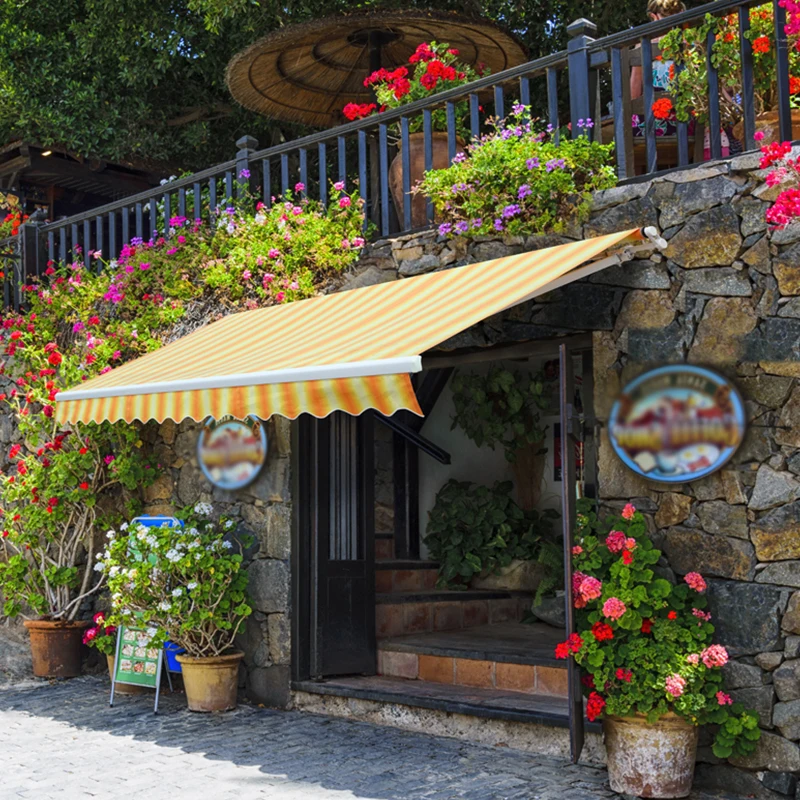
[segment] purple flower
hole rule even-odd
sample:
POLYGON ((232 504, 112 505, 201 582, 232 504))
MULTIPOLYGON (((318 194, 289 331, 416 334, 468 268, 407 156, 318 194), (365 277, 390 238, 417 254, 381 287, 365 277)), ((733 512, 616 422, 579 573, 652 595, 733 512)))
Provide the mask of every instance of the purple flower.
POLYGON ((520 206, 516 204, 511 204, 503 208, 502 213, 502 217, 507 219, 515 216, 519 214, 521 210, 520 206))
POLYGON ((558 159, 553 159, 547 162, 545 166, 548 173, 553 171, 555 169, 563 169, 565 166, 565 161, 562 157, 558 159))
POLYGON ((439 235, 445 235, 449 234, 452 230, 452 223, 441 223, 438 229, 439 235))
POLYGON ((521 200, 528 196, 532 194, 532 190, 530 188, 527 184, 524 184, 519 187, 517 195, 519 200, 521 200))
POLYGON ((538 168, 540 165, 540 161, 538 157, 533 157, 526 160, 526 167, 530 170, 538 168))
POLYGON ((460 233, 466 233, 469 228, 469 224, 465 221, 458 221, 455 226, 456 230, 460 233))
POLYGON ((504 129, 501 133, 500 135, 502 140, 508 140, 514 135, 512 130, 508 129, 504 129))
POLYGON ((495 230, 499 231, 503 231, 504 229, 504 224, 502 220, 498 218, 494 222, 494 226, 495 230))
POLYGON ((244 168, 246 169, 242 169, 239 173, 239 176, 240 180, 249 179, 251 175, 249 169, 244 168))
POLYGON ((459 151, 453 158, 452 163, 461 163, 466 161, 467 156, 463 151, 459 151))
POLYGON ((133 237, 130 243, 132 247, 137 247, 142 245, 144 240, 140 237, 133 237))
POLYGON ((461 192, 465 192, 469 190, 469 186, 465 183, 453 184, 450 191, 454 194, 457 194, 461 192))
POLYGON ((474 218, 472 222, 472 227, 475 228, 479 228, 481 227, 483 223, 481 218, 474 218))
POLYGON ((227 206, 224 212, 230 216, 233 216, 235 213, 235 209, 233 206, 227 206))
POLYGON ((520 115, 525 111, 525 107, 522 103, 517 103, 512 106, 512 110, 515 115, 520 115))
POLYGON ((85 326, 84 325, 81 321, 77 322, 73 325, 73 333, 77 333, 83 330, 85 326))
POLYGON ((151 263, 147 262, 142 262, 139 266, 142 271, 149 269, 151 263))

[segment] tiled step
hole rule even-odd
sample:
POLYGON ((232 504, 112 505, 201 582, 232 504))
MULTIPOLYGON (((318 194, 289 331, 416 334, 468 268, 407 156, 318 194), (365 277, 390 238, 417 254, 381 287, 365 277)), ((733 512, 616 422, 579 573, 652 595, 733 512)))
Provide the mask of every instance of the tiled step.
POLYGON ((378 638, 393 637, 423 632, 453 630, 491 624, 521 620, 530 607, 532 599, 529 593, 496 591, 452 591, 442 590, 422 592, 396 592, 376 595, 376 629, 378 638))
POLYGON ((425 681, 444 685, 498 690, 523 694, 561 698, 568 698, 567 669, 563 667, 510 663, 488 659, 484 660, 470 658, 421 654, 410 652, 398 652, 378 646, 378 674, 386 677, 425 681))
POLYGON ((375 562, 376 592, 382 594, 397 592, 405 592, 434 590, 438 574, 438 563, 430 561, 398 560, 386 560, 375 562))
POLYGON ((394 537, 393 533, 375 533, 375 560, 393 559, 395 554, 394 545, 394 537))

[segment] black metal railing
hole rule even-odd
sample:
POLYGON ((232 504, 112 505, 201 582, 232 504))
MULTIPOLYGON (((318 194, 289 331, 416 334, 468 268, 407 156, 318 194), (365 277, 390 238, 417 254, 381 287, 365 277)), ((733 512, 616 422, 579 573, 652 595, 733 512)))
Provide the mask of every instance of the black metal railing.
MULTIPOLYGON (((240 139, 235 159, 99 208, 45 225, 22 225, 18 269, 7 271, 6 302, 19 303, 19 282, 43 271, 47 262, 79 257, 89 266, 91 251, 101 250, 105 258, 114 258, 133 237, 148 239, 157 231, 168 234, 172 215, 214 219, 219 207, 247 192, 259 195, 266 204, 302 183, 302 195, 326 202, 331 181, 342 181, 349 192, 356 188, 365 203, 367 216, 383 237, 433 222, 433 210, 428 202, 421 224, 412 207, 411 186, 413 178, 412 149, 422 141, 422 167, 427 171, 435 166, 444 133, 447 164, 465 144, 464 139, 476 139, 485 132, 488 117, 504 117, 513 102, 532 107, 532 114, 553 126, 556 136, 587 134, 598 140, 613 141, 618 177, 623 180, 721 157, 720 90, 714 65, 708 56, 709 154, 696 144, 691 155, 688 123, 677 123, 674 146, 669 153, 656 135, 653 111, 654 92, 652 66, 658 50, 657 39, 672 29, 700 22, 707 13, 718 16, 737 13, 742 34, 748 29, 751 8, 765 3, 749 0, 742 2, 714 2, 674 16, 594 40, 595 25, 580 19, 568 27, 568 49, 383 113, 262 150, 251 136, 240 139), (635 138, 631 121, 636 102, 630 98, 631 69, 642 67, 641 114, 645 120, 643 134, 635 138), (393 198, 390 175, 401 176, 393 198), (593 120, 593 128, 577 125, 578 120, 593 120), (611 112, 602 114, 605 102, 611 112)), ((784 31, 786 12, 774 0, 777 91, 781 137, 792 140, 788 51, 784 31)), ((741 34, 739 41, 744 89, 742 95, 745 149, 754 148, 755 108, 752 85, 753 61, 750 39, 741 34)))

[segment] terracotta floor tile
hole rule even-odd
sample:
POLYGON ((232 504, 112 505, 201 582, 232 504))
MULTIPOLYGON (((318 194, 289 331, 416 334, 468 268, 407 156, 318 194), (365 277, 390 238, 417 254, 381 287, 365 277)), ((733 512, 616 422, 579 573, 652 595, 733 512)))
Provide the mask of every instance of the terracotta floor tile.
POLYGON ((479 601, 470 601, 462 603, 462 626, 465 628, 488 624, 489 620, 488 602, 484 600, 479 601))
POLYGON ((383 604, 376 605, 376 634, 378 638, 383 638, 402 635, 404 631, 403 626, 403 605, 383 604))
POLYGON ((561 697, 568 697, 568 687, 567 670, 563 668, 559 668, 536 666, 536 692, 539 694, 546 694, 561 697))
POLYGON ((418 655, 414 653, 407 653, 378 650, 378 671, 380 675, 410 679, 417 679, 419 670, 418 655))
POLYGON ((432 627, 434 631, 455 630, 462 628, 462 604, 458 602, 440 602, 438 603, 432 603, 433 615, 432 627))
POLYGON ((535 688, 535 668, 530 665, 497 662, 496 667, 495 676, 495 682, 496 688, 514 691, 533 693, 535 688))
POLYGON ((419 591, 423 588, 422 581, 423 576, 421 570, 392 570, 393 579, 392 584, 394 592, 412 592, 419 591))
POLYGON ((392 589, 392 572, 389 570, 376 570, 375 574, 376 578, 376 593, 391 593, 392 589))
POLYGON ((421 654, 419 657, 419 679, 422 680, 450 684, 454 684, 454 659, 447 657, 430 656, 421 654))
POLYGON ((456 675, 455 681, 457 685, 469 686, 483 688, 492 688, 494 684, 494 663, 490 661, 480 661, 468 659, 455 659, 456 675))
POLYGON ((403 605, 404 613, 404 619, 403 628, 405 633, 410 634, 431 631, 431 611, 429 603, 408 603, 403 605))

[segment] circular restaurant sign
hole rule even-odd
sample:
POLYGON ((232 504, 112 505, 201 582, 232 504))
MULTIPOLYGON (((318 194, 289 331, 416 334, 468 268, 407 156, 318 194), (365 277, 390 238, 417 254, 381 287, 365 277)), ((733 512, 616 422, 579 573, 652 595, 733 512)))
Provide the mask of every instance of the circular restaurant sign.
POLYGON ((648 371, 627 385, 612 408, 609 423, 610 441, 617 454, 628 467, 648 479, 663 482, 684 482, 699 479, 719 469, 733 454, 743 439, 745 427, 745 414, 741 396, 726 378, 709 369, 686 365, 673 365, 648 371))
POLYGON ((216 420, 210 418, 205 422, 198 440, 198 458, 202 471, 211 483, 221 489, 230 490, 240 489, 254 480, 265 463, 267 451, 267 439, 263 423, 253 416, 241 421, 229 415, 216 420))

